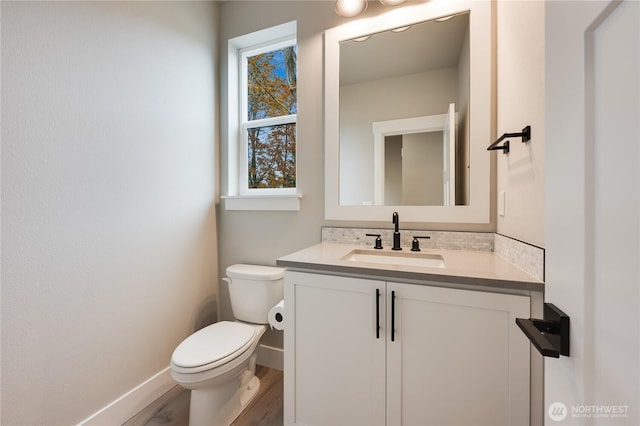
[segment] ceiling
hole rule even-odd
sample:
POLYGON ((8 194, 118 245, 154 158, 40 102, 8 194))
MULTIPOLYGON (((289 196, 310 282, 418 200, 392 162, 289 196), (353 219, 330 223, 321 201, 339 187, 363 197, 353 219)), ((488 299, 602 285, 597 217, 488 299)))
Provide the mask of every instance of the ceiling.
POLYGON ((431 21, 415 24, 406 30, 401 32, 388 31, 374 34, 366 41, 345 41, 340 44, 340 85, 345 85, 388 78, 396 76, 413 74, 426 71, 457 66, 462 46, 468 33, 469 19, 469 14, 465 13, 444 21, 431 21))

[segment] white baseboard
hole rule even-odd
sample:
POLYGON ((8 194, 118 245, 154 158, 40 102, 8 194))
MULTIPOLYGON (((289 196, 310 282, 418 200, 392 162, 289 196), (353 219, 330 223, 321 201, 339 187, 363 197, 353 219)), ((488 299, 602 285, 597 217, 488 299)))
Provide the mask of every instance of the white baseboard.
POLYGON ((284 363, 284 353, 283 349, 260 344, 258 350, 257 364, 276 369, 283 371, 284 363))
POLYGON ((83 425, 89 426, 106 425, 121 425, 152 403, 177 384, 171 376, 170 366, 166 368, 139 385, 124 394, 95 413, 79 423, 78 426, 83 425))
MULTIPOLYGON (((139 385, 124 394, 84 420, 77 424, 80 426, 88 426, 121 425, 158 399, 176 385, 176 383, 171 376, 170 366, 166 368, 139 385)), ((282 370, 284 364, 283 349, 264 345, 259 345, 257 363, 267 367, 282 370)))

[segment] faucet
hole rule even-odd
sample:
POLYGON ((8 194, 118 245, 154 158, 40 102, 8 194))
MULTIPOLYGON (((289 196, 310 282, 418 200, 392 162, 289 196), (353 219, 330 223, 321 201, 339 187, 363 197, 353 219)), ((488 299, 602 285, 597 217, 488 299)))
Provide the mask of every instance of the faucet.
POLYGON ((393 212, 392 218, 392 222, 395 226, 395 229, 393 235, 393 245, 392 250, 402 250, 400 242, 401 238, 399 230, 399 217, 397 212, 393 212))

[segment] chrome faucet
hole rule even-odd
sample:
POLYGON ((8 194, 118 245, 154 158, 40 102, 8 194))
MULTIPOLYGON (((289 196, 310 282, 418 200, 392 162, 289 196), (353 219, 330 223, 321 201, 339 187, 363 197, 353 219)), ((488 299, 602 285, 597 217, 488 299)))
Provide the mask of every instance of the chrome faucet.
POLYGON ((401 236, 399 230, 399 217, 397 212, 393 212, 392 218, 392 222, 395 226, 395 229, 393 235, 393 245, 392 250, 402 250, 401 243, 400 244, 401 238, 401 236))

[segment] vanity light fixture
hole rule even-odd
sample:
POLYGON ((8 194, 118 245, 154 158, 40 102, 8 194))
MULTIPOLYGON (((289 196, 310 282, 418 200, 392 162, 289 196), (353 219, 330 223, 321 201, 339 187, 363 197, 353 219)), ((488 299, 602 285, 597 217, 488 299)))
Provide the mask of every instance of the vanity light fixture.
POLYGON ((367 0, 337 0, 336 2, 335 11, 337 14, 346 17, 353 17, 358 15, 366 10, 367 6, 367 0))
MULTIPOLYGON (((350 18, 350 17, 354 17, 362 13, 366 10, 367 6, 367 0, 337 0, 336 2, 335 11, 338 15, 350 18)), ((402 4, 407 0, 379 0, 383 5, 388 6, 396 6, 402 4)))

